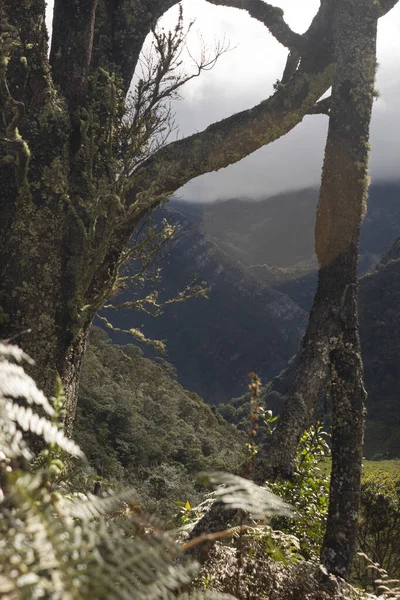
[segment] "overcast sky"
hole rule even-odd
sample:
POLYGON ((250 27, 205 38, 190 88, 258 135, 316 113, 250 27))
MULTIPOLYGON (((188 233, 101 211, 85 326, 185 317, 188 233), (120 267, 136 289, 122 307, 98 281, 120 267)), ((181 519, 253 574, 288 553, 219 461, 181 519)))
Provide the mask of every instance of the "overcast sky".
MULTIPOLYGON (((180 135, 186 135, 203 129, 211 123, 226 117, 239 110, 249 108, 271 95, 273 83, 281 77, 287 54, 287 50, 278 44, 263 25, 252 19, 242 10, 211 6, 204 0, 182 0, 186 20, 196 19, 189 41, 194 54, 198 44, 199 31, 211 49, 216 39, 226 38, 233 49, 222 56, 214 69, 191 81, 182 90, 182 99, 174 104, 180 135)), ((210 200, 235 197, 266 197, 281 191, 319 184, 328 118, 324 116, 310 116, 287 135, 227 169, 197 178, 182 188, 179 193, 180 197, 195 200, 210 200)), ((371 134, 372 151, 370 167, 372 179, 400 179, 400 3, 388 15, 379 20, 377 88, 381 95, 374 105, 371 134)), ((286 19, 292 28, 300 33, 306 30, 319 5, 319 0, 276 0, 274 4, 284 9, 286 19)), ((161 24, 166 27, 175 25, 177 12, 175 7, 164 16, 161 24)), ((51 22, 52 4, 52 0, 48 2, 48 27, 51 22)))

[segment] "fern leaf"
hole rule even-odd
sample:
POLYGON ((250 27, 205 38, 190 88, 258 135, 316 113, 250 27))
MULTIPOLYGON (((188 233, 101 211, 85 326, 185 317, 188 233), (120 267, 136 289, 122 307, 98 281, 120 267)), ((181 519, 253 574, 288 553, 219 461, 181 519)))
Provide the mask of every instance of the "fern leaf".
POLYGON ((28 461, 32 460, 33 456, 27 445, 23 439, 23 436, 21 431, 17 429, 16 424, 9 419, 7 414, 4 409, 4 404, 3 406, 0 400, 0 462, 8 463, 12 460, 22 456, 22 457, 28 461))
POLYGON ((33 379, 25 373, 24 369, 20 366, 12 363, 1 360, 0 371, 0 398, 7 400, 22 398, 30 405, 34 405, 41 406, 49 416, 54 416, 54 410, 43 393, 37 387, 33 379))
POLYGON ((33 360, 19 347, 15 345, 5 343, 0 341, 0 359, 9 361, 13 360, 18 363, 25 362, 32 365, 35 364, 33 360))
POLYGON ((273 516, 295 517, 294 508, 273 493, 265 487, 260 487, 252 481, 238 476, 223 472, 213 472, 209 473, 201 473, 199 476, 201 483, 210 484, 215 488, 215 493, 216 499, 226 504, 228 508, 237 509, 242 510, 250 514, 253 519, 260 520, 264 520, 273 516))
POLYGON ((81 494, 76 494, 62 499, 58 508, 70 516, 84 520, 88 520, 108 515, 120 509, 126 503, 131 504, 140 502, 136 490, 130 488, 116 494, 111 493, 100 498, 92 494, 87 495, 81 494))
POLYGON ((46 443, 58 445, 64 451, 73 456, 83 458, 84 456, 78 445, 72 440, 66 437, 63 431, 46 419, 35 414, 30 407, 26 407, 15 404, 9 401, 5 405, 5 409, 10 419, 15 422, 25 431, 29 431, 37 435, 42 436, 46 443))

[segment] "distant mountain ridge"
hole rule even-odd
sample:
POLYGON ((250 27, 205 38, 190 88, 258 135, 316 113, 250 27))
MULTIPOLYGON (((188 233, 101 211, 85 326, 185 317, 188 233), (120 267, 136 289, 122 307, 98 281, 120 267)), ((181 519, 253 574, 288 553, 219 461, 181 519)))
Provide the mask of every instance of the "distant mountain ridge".
MULTIPOLYGON (((147 335, 157 339, 167 339, 168 360, 176 367, 180 383, 199 394, 209 402, 218 403, 246 390, 249 371, 256 370, 265 381, 284 368, 287 361, 296 350, 307 320, 307 313, 285 294, 273 289, 255 277, 250 270, 228 255, 212 240, 208 237, 201 222, 195 229, 192 225, 192 220, 168 205, 161 213, 172 223, 180 223, 180 235, 169 256, 164 260, 161 286, 165 291, 165 297, 173 296, 194 271, 212 287, 207 299, 200 298, 167 307, 163 316, 156 318, 123 310, 109 316, 118 327, 125 328, 142 326, 147 335)), ((120 334, 113 338, 122 343, 128 343, 129 337, 120 334)))
MULTIPOLYGON (((219 245, 231 258, 241 261, 245 266, 266 264, 273 267, 300 269, 315 265, 314 246, 314 227, 319 188, 307 188, 292 192, 286 192, 261 200, 235 199, 206 203, 195 203, 172 199, 168 205, 192 220, 201 221, 208 237, 219 245)), ((375 264, 399 233, 400 215, 400 180, 396 182, 380 182, 372 184, 369 191, 368 209, 362 225, 361 246, 360 251, 363 273, 369 269, 367 258, 375 264)))
POLYGON ((393 458, 400 458, 400 237, 398 237, 386 253, 374 271, 361 278, 359 299, 361 340, 366 384, 368 394, 367 401, 368 416, 367 421, 366 442, 369 456, 383 455, 393 458))
MULTIPOLYGON (((164 315, 156 319, 144 315, 127 312, 111 315, 113 322, 125 328, 143 326, 146 334, 157 339, 167 339, 168 360, 176 367, 179 381, 187 388, 196 391, 208 402, 223 402, 246 391, 248 371, 255 370, 265 383, 285 368, 287 361, 296 351, 306 323, 316 284, 316 265, 313 236, 318 190, 313 189, 287 193, 260 201, 231 200, 209 204, 191 203, 173 200, 160 210, 159 218, 165 217, 174 223, 180 222, 183 235, 172 249, 170 256, 165 260, 161 285, 171 297, 194 270, 213 287, 208 300, 196 299, 183 304, 168 306, 164 315)), ((371 186, 368 212, 362 226, 360 273, 366 272, 374 267, 400 231, 400 183, 381 183, 371 186)), ((129 342, 128 336, 117 336, 118 343, 129 342)))
MULTIPOLYGON (((234 199, 204 204, 172 200, 170 205, 193 220, 201 220, 208 237, 212 240, 233 259, 250 268, 258 279, 289 296, 305 310, 310 309, 315 289, 317 264, 314 249, 314 227, 319 188, 306 188, 298 191, 282 193, 263 200, 234 199)), ((364 274, 374 267, 400 232, 400 181, 396 182, 380 182, 370 185, 367 213, 362 223, 359 273, 364 274)))

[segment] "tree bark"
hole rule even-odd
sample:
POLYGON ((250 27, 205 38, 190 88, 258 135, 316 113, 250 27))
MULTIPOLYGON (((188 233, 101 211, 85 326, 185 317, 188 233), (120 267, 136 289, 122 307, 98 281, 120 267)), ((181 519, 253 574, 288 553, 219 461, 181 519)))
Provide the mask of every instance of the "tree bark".
POLYGON ((330 393, 333 417, 332 430, 332 467, 328 518, 321 559, 329 571, 344 578, 348 577, 355 549, 360 495, 364 425, 364 401, 365 397, 358 322, 358 295, 357 270, 361 221, 364 213, 368 187, 367 170, 369 150, 368 144, 376 66, 377 5, 367 0, 337 0, 334 25, 334 39, 336 68, 332 89, 332 102, 318 213, 319 226, 316 232, 316 247, 320 265, 324 273, 333 270, 328 279, 329 289, 336 289, 340 280, 345 284, 340 307, 336 318, 340 324, 337 334, 330 344, 330 393))
MULTIPOLYGON (((361 220, 364 214, 368 187, 367 171, 369 148, 368 141, 374 86, 376 59, 376 35, 379 7, 368 0, 337 0, 333 16, 334 53, 336 66, 332 91, 329 127, 315 230, 316 250, 319 266, 318 286, 306 333, 302 342, 292 391, 273 433, 256 455, 254 479, 259 485, 275 475, 289 476, 297 445, 304 430, 311 425, 322 392, 331 399, 333 412, 332 439, 332 469, 328 523, 321 559, 330 572, 347 578, 355 548, 361 474, 365 394, 358 328, 358 288, 357 271, 361 220)), ((203 524, 199 522, 192 535, 196 537, 206 529, 213 532, 216 525, 226 527, 233 516, 230 511, 224 516, 220 505, 214 505, 203 524)))

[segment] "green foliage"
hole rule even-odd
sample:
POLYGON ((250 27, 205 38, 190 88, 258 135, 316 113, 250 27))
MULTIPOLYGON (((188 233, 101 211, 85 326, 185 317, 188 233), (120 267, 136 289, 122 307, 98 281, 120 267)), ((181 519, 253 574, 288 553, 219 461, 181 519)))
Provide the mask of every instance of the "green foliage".
POLYGON ((200 489, 195 483, 195 475, 202 470, 218 470, 235 471, 242 459, 243 448, 241 436, 233 426, 229 425, 195 394, 186 391, 169 376, 171 368, 165 361, 156 363, 143 357, 140 349, 132 345, 121 347, 110 344, 106 335, 100 329, 94 329, 84 364, 80 388, 75 435, 96 475, 118 484, 133 485, 138 489, 145 509, 165 517, 171 516, 175 511, 174 499, 182 499, 195 505, 201 501, 200 489))
MULTIPOLYGON (((359 523, 358 538, 359 549, 364 553, 375 563, 388 572, 390 577, 400 577, 400 476, 377 471, 363 476, 361 488, 361 511, 359 523)), ((366 587, 370 586, 377 574, 365 570, 365 561, 357 560, 354 569, 354 578, 366 587)))
MULTIPOLYGON (((61 459, 83 458, 82 452, 73 441, 66 439, 58 422, 63 409, 63 391, 58 382, 52 406, 15 361, 29 360, 17 347, 0 346, 0 407, 1 411, 0 446, 0 478, 3 494, 0 504, 0 595, 11 599, 88 600, 136 599, 141 600, 204 599, 227 600, 233 597, 215 590, 189 590, 195 576, 199 574, 199 565, 184 557, 182 549, 171 536, 148 523, 138 512, 138 495, 133 489, 118 493, 108 492, 99 497, 93 494, 65 493, 61 474, 65 467, 61 459), (42 435, 49 443, 31 468, 27 460, 33 458, 20 430, 38 433, 38 423, 42 423, 42 435), (27 402, 51 415, 52 422, 32 411, 21 423, 16 416, 27 402)), ((263 545, 269 554, 282 559, 291 555, 297 548, 294 538, 254 524, 253 518, 266 520, 272 516, 292 516, 293 512, 288 504, 267 490, 246 479, 220 472, 214 472, 201 477, 215 488, 214 497, 231 508, 239 508, 248 514, 253 523, 246 534, 250 539, 249 553, 254 552, 254 544, 263 545)), ((191 505, 186 501, 184 510, 191 513, 191 505)), ((241 526, 232 531, 241 536, 241 526)))
POLYGON ((329 476, 325 469, 321 469, 321 463, 327 460, 330 454, 329 446, 326 440, 327 435, 323 430, 321 425, 318 423, 309 430, 304 433, 297 451, 293 476, 290 480, 279 480, 271 485, 271 490, 289 502, 296 508, 297 520, 274 521, 275 525, 281 528, 285 532, 295 535, 300 540, 300 550, 303 556, 308 560, 318 561, 324 534, 329 500, 329 476))
POLYGON ((16 346, 0 343, 0 458, 6 469, 11 465, 12 461, 22 459, 26 461, 31 460, 33 456, 23 438, 22 432, 28 432, 42 437, 49 446, 57 445, 61 449, 73 456, 79 457, 83 456, 79 447, 71 440, 67 438, 55 422, 58 415, 57 410, 60 399, 60 394, 56 397, 53 408, 44 395, 36 386, 35 382, 25 372, 23 368, 19 363, 32 361, 23 351, 16 346), (41 416, 35 411, 40 410, 46 416, 41 416), (24 399, 24 404, 19 400, 24 399))
POLYGON ((29 358, 18 348, 1 344, 0 349, 0 478, 2 493, 0 504, 0 595, 11 599, 32 600, 39 598, 54 600, 109 600, 116 599, 155 600, 180 598, 230 598, 229 596, 195 592, 191 594, 183 593, 198 570, 198 564, 182 560, 178 564, 173 563, 183 552, 168 534, 158 531, 144 534, 143 527, 130 507, 137 499, 136 494, 129 490, 117 495, 110 493, 102 497, 80 494, 66 495, 57 490, 57 479, 63 465, 59 458, 54 457, 62 452, 73 457, 84 457, 76 444, 66 438, 56 420, 62 409, 63 394, 59 385, 52 407, 18 363, 29 358), (49 445, 37 462, 35 471, 30 469, 28 461, 33 457, 20 429, 41 435, 49 445), (130 522, 137 525, 134 535, 112 517, 121 512, 128 513, 130 522), (30 404, 52 416, 53 422, 39 416, 26 404, 30 404))
POLYGON ((293 564, 302 560, 300 549, 300 544, 298 539, 295 535, 287 534, 268 525, 262 525, 248 528, 244 535, 242 540, 248 549, 250 556, 256 552, 264 551, 268 558, 280 563, 289 564, 293 564))

